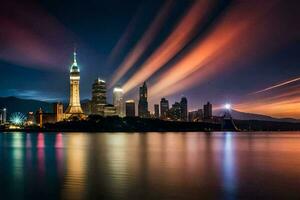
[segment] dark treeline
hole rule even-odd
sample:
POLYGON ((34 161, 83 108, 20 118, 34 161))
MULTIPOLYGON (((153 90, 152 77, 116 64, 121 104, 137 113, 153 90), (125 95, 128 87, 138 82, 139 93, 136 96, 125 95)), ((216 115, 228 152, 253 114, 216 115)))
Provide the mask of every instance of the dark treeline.
POLYGON ((234 120, 235 124, 241 132, 242 131, 300 131, 300 123, 284 122, 265 121, 253 120, 234 120))
POLYGON ((129 132, 148 132, 153 131, 157 132, 172 131, 216 131, 221 130, 221 124, 200 122, 196 123, 192 122, 169 121, 165 121, 157 119, 151 119, 135 117, 127 117, 121 118, 117 117, 104 117, 95 115, 91 115, 87 120, 80 120, 64 121, 53 124, 45 124, 45 130, 54 131, 80 131, 101 132, 105 131, 112 132, 122 131, 129 132))
MULTIPOLYGON (((91 115, 85 120, 80 120, 75 118, 70 121, 66 121, 58 122, 54 124, 44 124, 44 128, 40 128, 36 126, 30 127, 25 128, 18 131, 37 132, 39 131, 52 132, 72 132, 70 131, 78 132, 76 131, 85 132, 166 132, 171 131, 169 132, 209 131, 226 131, 222 129, 222 123, 196 122, 165 121, 157 119, 144 118, 134 117, 128 117, 120 118, 116 116, 114 117, 104 117, 96 115, 91 115)), ((253 120, 234 120, 234 123, 239 131, 300 131, 300 123, 284 122, 263 121, 253 120)), ((16 130, 6 129, 4 127, 0 127, 0 131, 16 131, 16 130)))

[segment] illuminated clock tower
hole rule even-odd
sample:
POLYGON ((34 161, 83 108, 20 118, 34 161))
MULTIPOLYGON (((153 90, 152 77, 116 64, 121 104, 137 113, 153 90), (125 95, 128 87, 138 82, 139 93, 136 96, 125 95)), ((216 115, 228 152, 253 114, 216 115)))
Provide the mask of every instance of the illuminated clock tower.
POLYGON ((77 64, 76 55, 77 55, 75 50, 74 53, 74 60, 72 66, 71 64, 70 73, 70 96, 69 105, 65 112, 67 115, 72 116, 79 116, 83 114, 83 112, 80 103, 80 92, 79 88, 80 76, 80 70, 77 64))

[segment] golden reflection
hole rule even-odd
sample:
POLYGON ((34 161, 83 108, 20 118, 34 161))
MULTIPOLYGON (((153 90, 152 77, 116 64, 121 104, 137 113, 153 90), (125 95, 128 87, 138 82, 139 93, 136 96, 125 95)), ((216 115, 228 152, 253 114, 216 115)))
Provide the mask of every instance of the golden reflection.
POLYGON ((65 149, 66 153, 66 173, 64 183, 64 188, 62 194, 64 199, 83 199, 86 191, 87 177, 87 154, 90 141, 89 139, 89 135, 85 134, 75 133, 67 133, 70 135, 66 141, 66 145, 65 149))

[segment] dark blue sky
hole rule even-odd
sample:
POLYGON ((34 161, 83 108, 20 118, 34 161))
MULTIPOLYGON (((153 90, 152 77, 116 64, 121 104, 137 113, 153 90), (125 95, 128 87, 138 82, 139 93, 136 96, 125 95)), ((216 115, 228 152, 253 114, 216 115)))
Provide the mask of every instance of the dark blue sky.
MULTIPOLYGON (((78 60, 81 70, 81 98, 90 98, 91 92, 91 85, 95 78, 99 76, 109 82, 113 77, 117 69, 135 46, 147 32, 151 24, 167 1, 151 0, 142 1, 138 0, 112 0, 108 1, 100 0, 71 1, 67 0, 31 1, 22 2, 3 0, 0 10, 0 81, 0 96, 17 96, 25 98, 48 100, 67 100, 69 93, 68 68, 72 60, 72 51, 75 42, 78 50, 78 60), (114 50, 118 41, 126 36, 120 48, 114 50), (117 53, 109 60, 113 50, 117 53)), ((300 76, 299 57, 299 4, 296 0, 276 1, 270 5, 266 5, 258 0, 251 4, 261 4, 262 9, 250 11, 255 5, 249 6, 249 14, 241 5, 241 11, 237 12, 242 1, 219 0, 214 2, 204 16, 195 33, 183 47, 164 65, 147 79, 150 87, 160 80, 162 75, 174 66, 199 44, 219 29, 219 23, 232 13, 236 12, 241 17, 232 19, 227 33, 239 28, 239 24, 246 24, 250 21, 249 26, 242 32, 237 34, 232 42, 219 48, 216 57, 210 57, 208 66, 195 71, 184 79, 180 79, 176 84, 184 83, 186 79, 193 79, 192 84, 188 84, 185 88, 175 92, 169 92, 167 96, 172 103, 183 95, 188 97, 190 110, 199 107, 208 100, 217 105, 228 101, 233 103, 245 98, 250 93, 296 77, 300 76), (204 80, 201 75, 207 73, 204 80), (227 61, 226 56, 231 58, 227 61)), ((150 43, 135 63, 117 83, 122 85, 132 78, 135 73, 145 61, 169 36, 194 3, 192 0, 188 1, 174 0, 157 34, 153 35, 150 43)), ((137 98, 137 86, 128 93, 129 97, 137 98)), ((208 42, 222 41, 223 33, 208 42)), ((151 104, 156 103, 160 97, 156 96, 151 104)))

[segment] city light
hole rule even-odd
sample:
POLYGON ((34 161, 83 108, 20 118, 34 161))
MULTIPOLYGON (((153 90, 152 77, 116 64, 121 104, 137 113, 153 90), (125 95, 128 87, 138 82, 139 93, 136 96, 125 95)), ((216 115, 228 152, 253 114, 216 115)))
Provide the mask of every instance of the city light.
POLYGON ((225 109, 230 110, 231 110, 231 104, 227 103, 226 103, 224 107, 225 109))
POLYGON ((21 114, 23 113, 17 112, 12 114, 11 114, 10 118, 10 122, 14 124, 15 125, 21 125, 25 122, 26 118, 25 115, 21 114))

